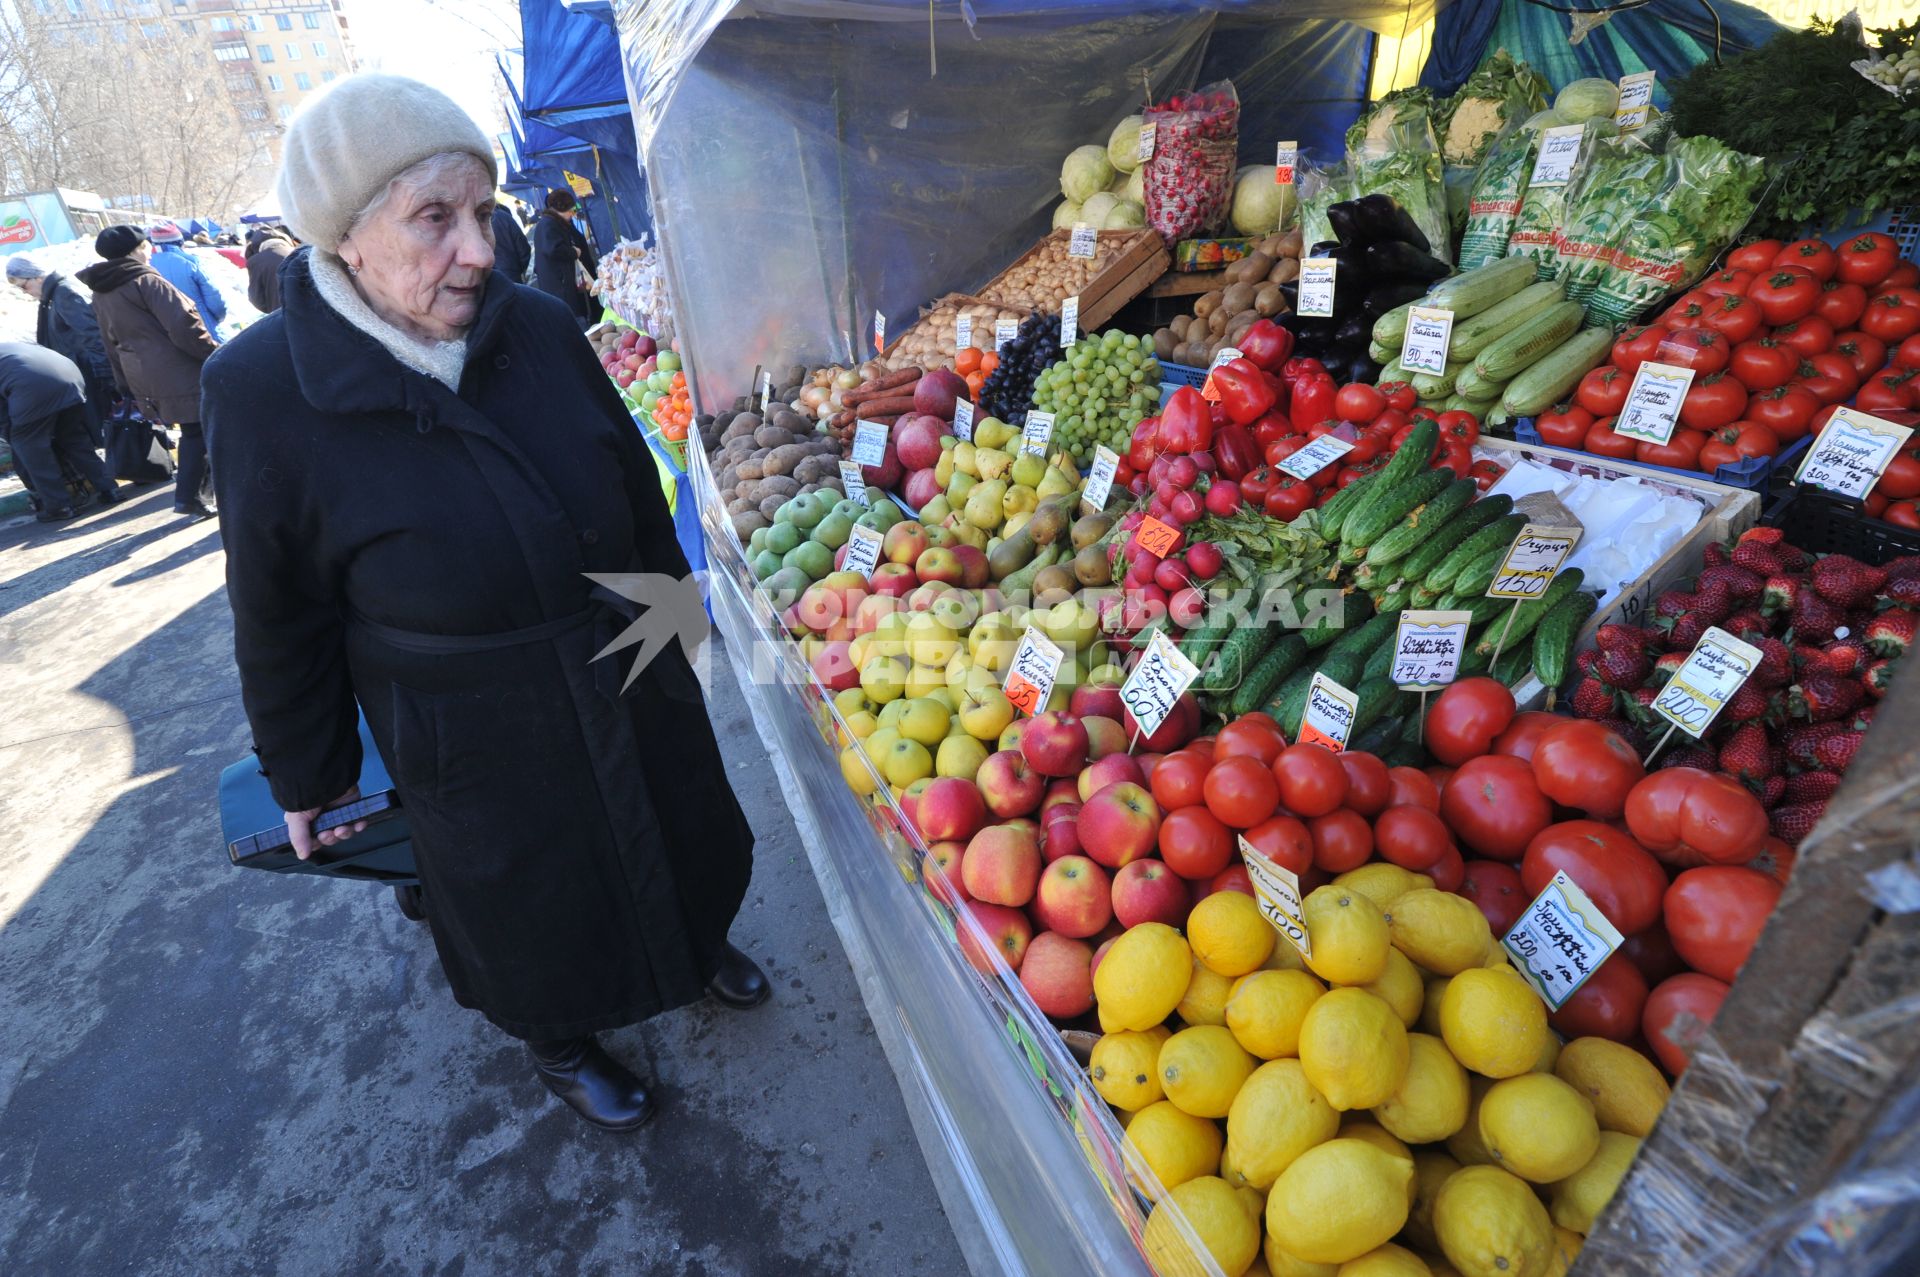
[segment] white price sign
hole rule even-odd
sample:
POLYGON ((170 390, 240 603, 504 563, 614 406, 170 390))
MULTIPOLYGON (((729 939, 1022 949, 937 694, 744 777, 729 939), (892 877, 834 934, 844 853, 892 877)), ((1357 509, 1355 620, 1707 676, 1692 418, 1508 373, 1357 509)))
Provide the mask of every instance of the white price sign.
POLYGON ((1656 77, 1652 70, 1622 76, 1619 82, 1619 99, 1614 122, 1622 132, 1638 130, 1648 122, 1656 77))
POLYGON ((1276 468, 1298 479, 1307 480, 1337 461, 1354 448, 1354 444, 1331 434, 1323 434, 1277 463, 1276 468))
POLYGON ((1305 923, 1298 875, 1278 864, 1256 848, 1243 835, 1239 839, 1239 848, 1262 915, 1305 957, 1312 958, 1311 942, 1305 923))
POLYGON ((1075 223, 1071 229, 1068 252, 1070 257, 1090 259, 1096 257, 1097 245, 1097 232, 1089 223, 1075 223))
POLYGON ((1544 593, 1579 539, 1581 532, 1580 528, 1551 527, 1529 523, 1517 535, 1486 593, 1487 597, 1521 600, 1536 598, 1544 593))
POLYGON ((1079 302, 1078 295, 1063 300, 1061 311, 1061 344, 1063 348, 1070 347, 1077 342, 1079 302))
POLYGON ((955 347, 956 353, 964 351, 972 346, 972 317, 966 314, 962 314, 956 317, 955 332, 955 347))
POLYGON ((1298 314, 1302 317, 1333 317, 1334 294, 1338 262, 1332 258, 1306 258, 1301 261, 1297 299, 1298 314))
POLYGON ((1006 345, 1014 340, 1018 331, 1018 321, 1006 318, 995 320, 995 345, 996 351, 1003 349, 1006 345))
POLYGON ((1857 499, 1864 499, 1890 461, 1912 434, 1912 429, 1845 407, 1837 409, 1807 452, 1795 480, 1857 499))
POLYGON ((1409 311, 1403 351, 1400 362, 1402 369, 1439 376, 1445 375, 1454 318, 1453 310, 1415 305, 1409 311))
POLYGON ((1393 682, 1403 690, 1430 691, 1448 686, 1457 678, 1473 614, 1467 611, 1406 610, 1399 614, 1391 676, 1393 682))
POLYGON ((1039 714, 1048 703, 1064 654, 1060 647, 1038 631, 1028 626, 1015 652, 1003 685, 1006 695, 1016 708, 1030 716, 1039 714))
POLYGON ((1657 444, 1665 444, 1670 440, 1678 422, 1678 414, 1695 375, 1693 368, 1646 361, 1638 369, 1614 426, 1615 433, 1657 444))
POLYGON ((1696 739, 1701 738, 1725 704, 1735 695, 1763 658, 1761 650, 1718 627, 1710 627, 1679 669, 1667 681, 1653 703, 1653 711, 1696 739))
POLYGON ((846 554, 842 564, 842 570, 858 572, 862 577, 870 578, 879 562, 883 538, 880 532, 856 523, 851 530, 847 544, 846 554))
POLYGON ((1157 124, 1149 121, 1141 127, 1138 137, 1138 142, 1136 154, 1138 160, 1143 163, 1152 159, 1154 153, 1157 131, 1157 124))
POLYGON ((1558 872, 1501 941, 1521 975, 1532 985, 1552 1010, 1558 1011, 1622 943, 1622 935, 1563 870, 1558 872))
POLYGON ((762 413, 765 413, 770 406, 772 395, 772 380, 771 371, 763 369, 761 376, 761 387, 760 392, 762 413))
POLYGON ((1097 445, 1083 494, 1083 501, 1094 513, 1104 509, 1116 477, 1119 459, 1117 453, 1104 445, 1097 445))
POLYGON ((844 494, 864 506, 870 505, 861 466, 854 461, 842 459, 838 464, 840 477, 844 494))
POLYGON ((1541 135, 1537 159, 1529 179, 1529 187, 1566 185, 1570 182, 1581 151, 1585 125, 1575 124, 1546 129, 1541 135))
POLYGON ((1210 401, 1219 401, 1222 397, 1222 393, 1218 388, 1213 373, 1228 362, 1242 357, 1242 352, 1237 348, 1226 346, 1217 351, 1209 365, 1208 372, 1200 391, 1202 397, 1210 401))
POLYGON ((1317 670, 1310 683, 1305 709, 1296 742, 1320 745, 1337 753, 1346 748, 1358 710, 1358 697, 1353 691, 1317 670))
POLYGON ((956 398, 954 416, 952 424, 955 437, 962 441, 971 441, 973 436, 974 404, 963 398, 956 398))
POLYGON ((886 344, 886 317, 876 309, 873 320, 873 341, 877 353, 884 353, 886 344))
POLYGON ((1045 456, 1054 426, 1055 418, 1052 412, 1034 410, 1029 412, 1023 425, 1021 450, 1024 455, 1045 456))
POLYGON ((856 423, 851 459, 863 466, 884 466, 889 427, 884 423, 857 418, 856 423))
POLYGON ((1149 736, 1159 728, 1180 697, 1199 675, 1198 668, 1169 641, 1163 631, 1156 630, 1121 691, 1123 705, 1135 720, 1140 734, 1149 736))
POLYGON ((1297 141, 1283 141, 1278 143, 1276 161, 1276 185, 1296 185, 1296 173, 1299 157, 1299 146, 1297 141))

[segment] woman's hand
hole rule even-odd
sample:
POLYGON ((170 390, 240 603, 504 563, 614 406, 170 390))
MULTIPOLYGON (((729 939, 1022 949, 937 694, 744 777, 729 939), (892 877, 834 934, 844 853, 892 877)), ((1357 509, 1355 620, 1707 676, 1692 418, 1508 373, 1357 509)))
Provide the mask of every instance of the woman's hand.
POLYGON ((308 860, 318 846, 333 846, 367 829, 367 822, 363 820, 317 834, 313 833, 313 823, 323 810, 335 808, 361 798, 361 792, 357 783, 323 808, 283 812, 292 844, 300 861, 308 860))

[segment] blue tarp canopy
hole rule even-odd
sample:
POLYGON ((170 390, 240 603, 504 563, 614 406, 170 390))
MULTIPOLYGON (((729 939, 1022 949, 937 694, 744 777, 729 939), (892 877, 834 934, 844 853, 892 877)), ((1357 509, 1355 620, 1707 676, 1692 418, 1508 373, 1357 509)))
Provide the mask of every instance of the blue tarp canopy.
POLYGON ((621 68, 617 34, 607 25, 571 11, 559 0, 522 0, 520 5, 523 57, 521 96, 524 112, 535 119, 550 113, 593 108, 627 108, 627 91, 621 68))

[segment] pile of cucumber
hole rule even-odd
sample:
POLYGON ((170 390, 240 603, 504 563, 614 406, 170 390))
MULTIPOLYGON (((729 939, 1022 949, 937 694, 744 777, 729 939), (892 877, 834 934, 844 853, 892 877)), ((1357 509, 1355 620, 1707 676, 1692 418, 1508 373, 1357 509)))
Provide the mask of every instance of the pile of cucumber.
POLYGON ((1509 257, 1439 282, 1423 297, 1382 315, 1373 326, 1370 355, 1384 365, 1380 381, 1409 381, 1422 404, 1438 409, 1466 409, 1491 426, 1545 411, 1575 388, 1583 375, 1606 359, 1614 336, 1607 326, 1586 326, 1583 306, 1566 298, 1561 280, 1536 282, 1531 258, 1509 257), (1411 308, 1416 305, 1450 310, 1455 317, 1444 375, 1405 371, 1399 363, 1411 308))

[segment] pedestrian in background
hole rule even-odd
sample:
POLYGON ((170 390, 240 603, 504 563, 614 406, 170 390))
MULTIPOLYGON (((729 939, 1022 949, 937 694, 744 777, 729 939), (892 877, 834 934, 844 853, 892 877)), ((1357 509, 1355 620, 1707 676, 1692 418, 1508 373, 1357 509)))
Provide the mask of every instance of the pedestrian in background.
POLYGON ((116 383, 122 392, 136 399, 149 421, 175 425, 180 429, 174 511, 198 519, 212 516, 200 492, 207 473, 205 441, 201 429, 200 368, 217 348, 189 298, 167 281, 149 264, 152 248, 144 231, 137 226, 115 225, 103 229, 95 239, 95 249, 105 260, 78 273, 78 278, 93 291, 95 309, 116 383))
POLYGON ((246 267, 249 275, 248 298, 254 308, 263 314, 270 314, 280 307, 280 268, 296 246, 289 235, 281 227, 267 227, 254 232, 249 238, 245 254, 246 267))
POLYGON ((567 304, 583 327, 592 321, 591 303, 580 273, 589 279, 597 277, 597 257, 574 221, 578 214, 578 203, 571 190, 560 188, 550 192, 545 201, 545 209, 535 226, 532 237, 536 286, 567 304))
POLYGON ((86 400, 83 411, 89 434, 98 448, 107 446, 107 421, 116 398, 115 381, 90 299, 64 276, 43 267, 24 253, 7 258, 6 278, 37 301, 35 342, 65 356, 79 368, 86 382, 86 400))
POLYGON ((206 275, 196 258, 184 248, 184 234, 174 222, 164 221, 149 228, 148 235, 154 247, 151 264, 155 270, 188 297, 196 307, 203 325, 217 344, 220 340, 216 327, 226 318, 226 305, 218 289, 206 275))
POLYGON ((117 486, 89 440, 83 409, 87 389, 82 372, 70 359, 44 346, 19 342, 0 342, 0 434, 11 450, 17 472, 39 508, 37 519, 45 523, 74 518, 76 513, 62 470, 62 462, 95 487, 99 505, 118 503, 117 486))
POLYGON ((496 204, 492 217, 493 240, 495 257, 494 270, 516 283, 526 283, 528 269, 531 262, 531 249, 528 241, 512 211, 502 202, 496 204))

